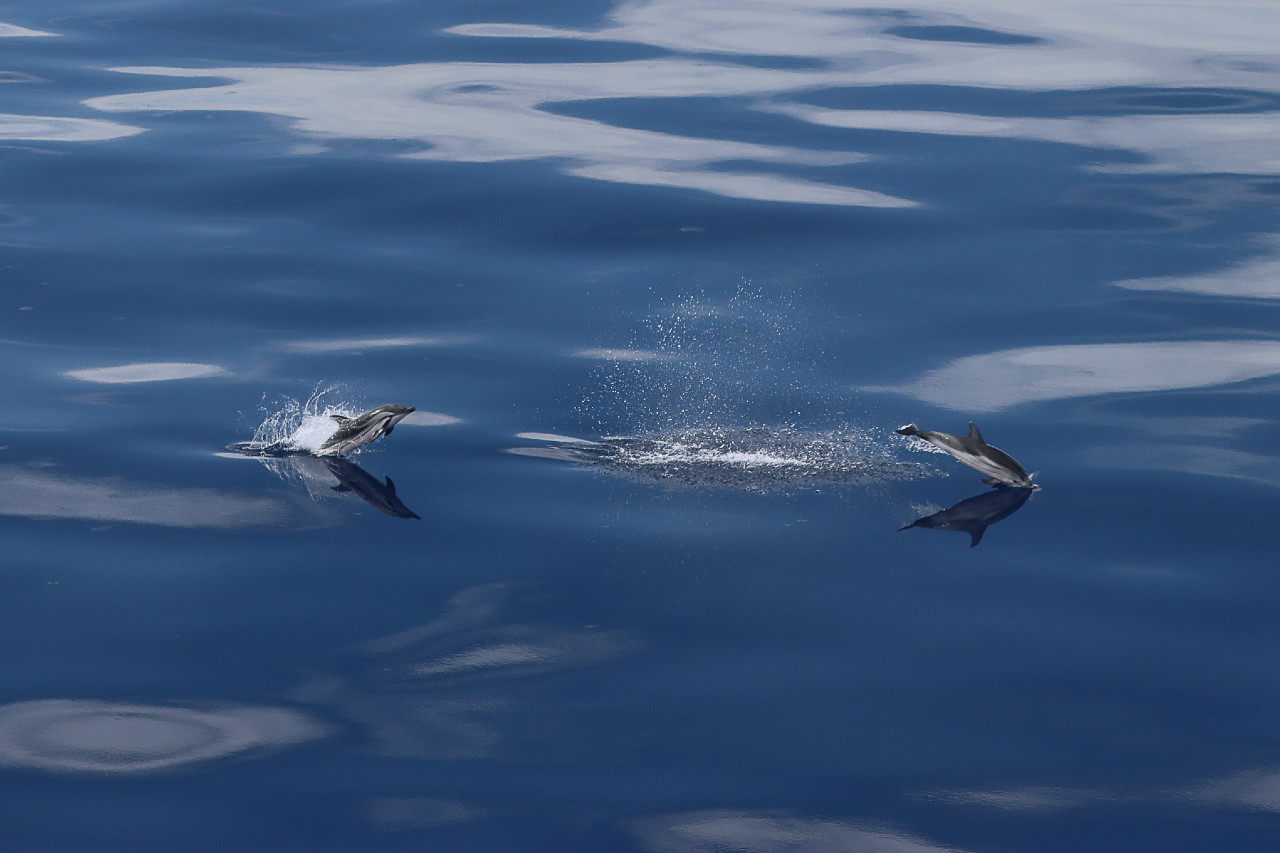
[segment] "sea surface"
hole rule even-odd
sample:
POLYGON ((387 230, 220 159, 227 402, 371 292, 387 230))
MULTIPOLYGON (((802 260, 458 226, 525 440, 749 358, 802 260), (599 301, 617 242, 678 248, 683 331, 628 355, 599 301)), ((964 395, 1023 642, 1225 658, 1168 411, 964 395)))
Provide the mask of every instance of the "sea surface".
POLYGON ((1165 853, 1280 850, 1280 3, 956 0, 866 6, 839 0, 382 0, 7 0, 0 10, 0 842, 2 851, 422 851, 709 853, 1165 853), (954 459, 894 432, 905 424, 963 435, 971 423, 1033 473, 1039 490, 993 489, 954 459), (394 403, 417 409, 389 435, 344 458, 314 455, 340 416, 394 403), (226 448, 255 439, 294 451, 262 458, 226 448))

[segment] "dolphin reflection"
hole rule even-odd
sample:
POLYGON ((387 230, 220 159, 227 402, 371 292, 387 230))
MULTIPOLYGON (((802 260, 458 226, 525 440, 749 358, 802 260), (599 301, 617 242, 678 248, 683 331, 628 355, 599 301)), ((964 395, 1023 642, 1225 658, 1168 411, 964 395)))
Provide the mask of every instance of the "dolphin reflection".
POLYGON ((978 545, 988 527, 1008 517, 1020 509, 1034 492, 1028 488, 1000 486, 994 489, 960 501, 951 507, 920 518, 899 530, 919 527, 940 530, 952 530, 968 533, 971 537, 971 548, 978 545))
POLYGON ((388 475, 383 483, 356 464, 343 457, 324 457, 324 464, 338 481, 339 485, 331 487, 333 491, 353 493, 380 511, 392 517, 421 519, 397 497, 394 483, 388 475))
POLYGON ((396 518, 415 519, 421 518, 405 505, 397 494, 395 485, 389 476, 381 480, 350 460, 339 456, 317 456, 296 454, 278 455, 254 454, 254 458, 282 480, 301 483, 316 501, 336 494, 350 494, 360 498, 381 512, 396 518))

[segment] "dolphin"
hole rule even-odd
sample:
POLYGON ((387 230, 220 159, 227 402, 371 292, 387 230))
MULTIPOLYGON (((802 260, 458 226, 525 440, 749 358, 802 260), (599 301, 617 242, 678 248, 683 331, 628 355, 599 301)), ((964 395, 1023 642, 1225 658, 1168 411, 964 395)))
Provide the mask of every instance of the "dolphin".
POLYGON ((414 411, 415 407, 408 407, 390 403, 354 417, 330 415, 338 424, 338 428, 319 448, 318 455, 329 456, 342 456, 371 442, 382 436, 390 434, 394 426, 414 411))
POLYGON ((960 501, 951 507, 923 517, 899 529, 904 530, 916 527, 964 532, 971 536, 970 548, 978 546, 987 527, 1012 515, 1030 498, 1034 489, 1001 487, 960 501))
POLYGON ((382 512, 394 517, 410 519, 421 519, 400 500, 396 493, 395 486, 390 477, 385 477, 385 484, 349 460, 336 456, 324 457, 324 464, 335 478, 339 481, 339 485, 331 487, 335 491, 353 493, 382 512))
POLYGON ((941 432, 918 429, 913 423, 895 430, 898 434, 917 437, 938 447, 953 456, 960 462, 990 476, 982 481, 991 485, 1006 485, 1020 488, 1035 489, 1030 476, 1020 464, 1005 452, 986 443, 975 424, 971 422, 968 435, 963 437, 941 432))

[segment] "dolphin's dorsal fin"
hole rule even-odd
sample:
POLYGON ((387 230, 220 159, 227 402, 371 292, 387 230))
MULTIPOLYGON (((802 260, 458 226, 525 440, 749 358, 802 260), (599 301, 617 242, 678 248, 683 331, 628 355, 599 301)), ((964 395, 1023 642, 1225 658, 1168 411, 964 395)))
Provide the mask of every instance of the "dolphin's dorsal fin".
POLYGON ((980 442, 985 443, 975 423, 970 422, 970 430, 967 438, 980 442))
POLYGON ((386 475, 385 480, 385 485, 391 495, 395 495, 396 492, 394 484, 390 477, 386 475))
POLYGON ((330 417, 334 420, 340 425, 344 424, 350 420, 350 418, 346 416, 335 414, 331 414, 330 417))

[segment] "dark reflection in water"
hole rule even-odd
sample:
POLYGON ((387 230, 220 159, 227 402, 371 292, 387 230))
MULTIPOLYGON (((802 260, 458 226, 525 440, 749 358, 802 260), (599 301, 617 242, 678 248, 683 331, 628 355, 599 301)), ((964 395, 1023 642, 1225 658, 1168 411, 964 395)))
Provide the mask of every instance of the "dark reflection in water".
POLYGON ((904 103, 911 104, 913 109, 927 111, 962 112, 970 115, 1030 118, 1214 113, 1241 114, 1266 113, 1280 109, 1280 93, 1240 88, 1204 87, 1191 88, 1124 86, 1071 90, 1056 89, 1024 90, 930 83, 898 84, 815 89, 790 95, 791 102, 840 109, 902 111, 904 103))
POLYGON ((629 630, 540 621, 530 612, 541 599, 537 588, 496 582, 464 590, 451 597, 443 614, 430 622, 366 643, 354 651, 346 667, 339 666, 308 681, 293 692, 293 699, 318 705, 359 725, 379 755, 437 760, 520 759, 540 758, 560 761, 581 751, 595 735, 575 727, 574 702, 564 694, 548 693, 548 677, 564 672, 597 668, 642 648, 640 636, 629 630), (543 697, 557 704, 558 712, 549 716, 542 707, 543 697))
POLYGON ((899 25, 883 30, 887 34, 915 40, 994 45, 1024 45, 1035 44, 1045 41, 1040 38, 969 26, 947 25, 899 25))
POLYGON ((362 468, 349 460, 339 457, 324 457, 324 463, 329 470, 339 481, 339 485, 332 488, 336 491, 349 492, 359 497, 380 511, 392 517, 421 519, 397 497, 394 483, 389 476, 385 476, 385 482, 380 482, 362 468))
POLYGON ((407 519, 421 519, 401 499, 391 478, 386 475, 381 481, 356 463, 344 457, 316 456, 304 453, 293 452, 280 455, 268 455, 246 454, 258 461, 282 480, 298 483, 305 487, 310 495, 317 500, 337 494, 354 495, 386 515, 407 519))
POLYGON ((951 507, 920 518, 900 530, 905 530, 916 527, 938 530, 947 530, 968 533, 971 538, 970 548, 978 545, 988 527, 1011 516, 1023 506, 1035 490, 1028 488, 999 487, 960 501, 951 507))

